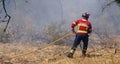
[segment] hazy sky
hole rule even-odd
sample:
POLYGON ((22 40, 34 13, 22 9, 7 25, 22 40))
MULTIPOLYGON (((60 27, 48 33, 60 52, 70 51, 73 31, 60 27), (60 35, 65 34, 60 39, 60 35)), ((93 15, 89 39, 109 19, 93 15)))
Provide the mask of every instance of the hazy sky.
MULTIPOLYGON (((26 24, 31 23, 36 26, 44 25, 45 24, 49 24, 51 22, 61 22, 63 20, 67 20, 64 22, 68 22, 66 23, 71 24, 71 22, 77 19, 81 18, 81 14, 87 11, 88 12, 91 14, 90 19, 89 19, 92 23, 98 25, 95 23, 102 21, 100 20, 104 21, 101 19, 105 19, 105 21, 111 21, 109 22, 115 21, 115 24, 119 26, 120 26, 118 22, 119 22, 120 18, 119 19, 120 14, 119 9, 120 11, 120 7, 118 7, 115 3, 111 6, 110 6, 103 11, 105 12, 102 12, 102 9, 106 3, 106 0, 15 0, 16 1, 16 5, 14 2, 14 0, 9 0, 6 2, 8 3, 7 7, 8 13, 12 16, 13 20, 14 21, 22 24, 26 24)), ((3 14, 1 16, 5 14, 3 12, 3 14)))
MULTIPOLYGON (((14 3, 10 2, 12 3, 8 4, 12 6, 8 8, 12 9, 12 14, 10 11, 9 13, 16 17, 18 17, 22 19, 23 21, 27 21, 27 19, 32 19, 30 20, 36 22, 41 23, 45 23, 55 21, 59 21, 64 19, 67 20, 74 20, 80 18, 82 13, 85 13, 83 12, 87 11, 91 14, 91 18, 94 17, 95 17, 100 14, 98 13, 100 10, 100 5, 98 1, 96 0, 86 1, 88 0, 27 0, 29 1, 21 0, 16 0, 16 7, 15 9, 14 3)), ((15 19, 18 21, 20 20, 15 19)))

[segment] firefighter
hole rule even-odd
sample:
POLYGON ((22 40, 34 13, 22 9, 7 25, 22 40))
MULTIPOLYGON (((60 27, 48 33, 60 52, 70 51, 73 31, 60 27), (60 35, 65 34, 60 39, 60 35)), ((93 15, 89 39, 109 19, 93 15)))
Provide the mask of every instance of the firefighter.
POLYGON ((82 18, 77 20, 73 22, 71 26, 72 30, 72 32, 76 34, 76 36, 72 47, 70 51, 67 56, 70 58, 73 58, 73 55, 77 47, 80 43, 82 41, 83 42, 82 55, 83 56, 85 57, 86 55, 86 51, 88 46, 88 42, 89 38, 88 40, 89 34, 90 33, 92 32, 92 28, 91 24, 88 20, 88 19, 90 15, 90 14, 86 12, 82 14, 82 18), (77 26, 78 27, 77 32, 75 32, 74 27, 77 26))

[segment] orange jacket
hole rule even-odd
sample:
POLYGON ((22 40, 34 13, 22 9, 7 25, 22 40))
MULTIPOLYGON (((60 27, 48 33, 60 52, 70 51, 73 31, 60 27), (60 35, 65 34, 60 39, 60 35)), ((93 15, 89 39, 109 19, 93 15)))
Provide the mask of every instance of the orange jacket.
POLYGON ((92 28, 91 23, 87 20, 83 18, 81 19, 80 19, 76 21, 73 22, 71 26, 71 27, 73 30, 76 25, 78 27, 77 34, 87 34, 92 32, 92 28))

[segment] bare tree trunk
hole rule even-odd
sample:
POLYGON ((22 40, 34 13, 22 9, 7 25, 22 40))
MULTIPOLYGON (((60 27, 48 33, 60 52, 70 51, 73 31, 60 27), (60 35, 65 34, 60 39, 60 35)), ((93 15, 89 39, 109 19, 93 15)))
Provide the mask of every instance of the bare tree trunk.
POLYGON ((3 9, 4 9, 6 15, 5 15, 3 22, 7 22, 7 23, 4 29, 4 32, 6 32, 7 28, 11 18, 12 17, 8 14, 5 6, 7 6, 5 4, 5 0, 2 0, 3 9), (4 19, 8 18, 7 20, 4 19))

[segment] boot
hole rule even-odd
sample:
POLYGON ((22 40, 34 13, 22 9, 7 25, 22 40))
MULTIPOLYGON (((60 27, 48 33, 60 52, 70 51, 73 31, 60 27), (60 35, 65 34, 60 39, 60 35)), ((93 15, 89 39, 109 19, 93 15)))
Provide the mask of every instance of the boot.
POLYGON ((85 57, 86 55, 86 51, 84 49, 82 52, 82 56, 85 57))
POLYGON ((73 58, 73 53, 68 53, 67 57, 72 58, 73 58))
POLYGON ((73 53, 74 55, 75 50, 71 49, 67 56, 67 57, 72 58, 73 58, 73 53))

